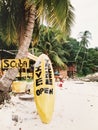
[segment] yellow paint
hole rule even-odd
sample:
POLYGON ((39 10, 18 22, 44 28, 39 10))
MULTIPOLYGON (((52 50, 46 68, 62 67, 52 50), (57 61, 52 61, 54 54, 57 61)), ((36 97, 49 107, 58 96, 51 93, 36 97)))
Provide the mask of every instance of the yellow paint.
POLYGON ((35 64, 34 69, 34 97, 37 109, 40 117, 43 123, 49 123, 51 121, 54 109, 54 100, 55 96, 54 81, 54 75, 51 63, 47 55, 43 54, 39 56, 35 64), (46 82, 47 80, 47 84, 46 82))
POLYGON ((29 68, 29 59, 25 58, 23 59, 3 59, 2 62, 2 68, 6 69, 11 68, 29 68))
POLYGON ((27 55, 28 58, 33 60, 35 61, 39 58, 35 56, 28 52, 27 55))
POLYGON ((12 86, 11 84, 12 92, 18 93, 25 92, 27 83, 26 81, 13 81, 12 86))

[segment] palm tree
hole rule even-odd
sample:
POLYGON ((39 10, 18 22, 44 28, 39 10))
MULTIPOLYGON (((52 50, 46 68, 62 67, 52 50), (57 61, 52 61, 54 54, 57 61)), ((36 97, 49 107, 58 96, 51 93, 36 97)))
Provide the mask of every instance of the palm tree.
POLYGON ((89 42, 90 44, 89 40, 91 37, 91 33, 88 31, 83 31, 85 32, 80 32, 79 35, 80 40, 79 49, 76 55, 75 60, 76 62, 79 56, 79 53, 82 52, 82 60, 80 70, 80 72, 82 72, 83 66, 86 61, 85 59, 87 56, 87 49, 89 42))
POLYGON ((81 50, 81 49, 86 48, 87 48, 89 43, 90 43, 89 40, 91 37, 91 33, 88 31, 83 31, 85 32, 80 32, 79 35, 80 42, 78 43, 80 43, 79 46, 80 46, 75 58, 75 62, 76 61, 81 50))
MULTIPOLYGON (((52 26, 59 28, 63 31, 66 32, 66 35, 69 35, 71 27, 73 23, 74 19, 73 7, 71 4, 70 0, 64 0, 60 1, 52 0, 51 1, 45 0, 17 0, 19 1, 13 0, 0 0, 0 34, 1 38, 9 44, 12 43, 17 43, 19 46, 19 50, 17 54, 16 58, 22 58, 26 57, 26 53, 28 50, 30 43, 32 39, 32 33, 34 29, 34 24, 36 23, 37 25, 40 24, 40 21, 44 21, 44 19, 47 23, 47 25, 52 26)), ((7 91, 10 86, 12 82, 15 78, 18 72, 18 69, 16 68, 14 69, 9 69, 6 73, 0 80, 0 90, 3 91, 7 91)))
POLYGON ((38 56, 43 53, 49 56, 49 58, 50 58, 53 65, 54 66, 56 67, 63 68, 65 67, 65 62, 67 62, 67 61, 64 55, 66 52, 62 46, 62 43, 65 42, 63 36, 61 36, 61 32, 58 30, 54 30, 56 29, 44 26, 41 26, 40 31, 39 41, 38 44, 37 43, 34 47, 34 54, 38 56))

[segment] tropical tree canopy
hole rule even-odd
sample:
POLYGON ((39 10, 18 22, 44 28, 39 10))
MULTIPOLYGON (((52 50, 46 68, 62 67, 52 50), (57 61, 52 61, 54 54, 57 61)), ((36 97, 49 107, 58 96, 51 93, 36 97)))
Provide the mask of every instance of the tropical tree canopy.
POLYGON ((64 49, 63 51, 62 44, 66 41, 62 35, 61 37, 61 32, 57 30, 54 29, 54 28, 43 26, 41 26, 40 29, 39 41, 38 44, 37 43, 34 47, 34 55, 37 55, 38 56, 43 53, 47 55, 48 55, 52 62, 53 66, 63 68, 65 67, 65 63, 67 62, 66 57, 65 59, 64 55, 66 52, 64 49))
MULTIPOLYGON (((59 0, 61 1, 53 0, 16 0, 0 0, 0 33, 2 40, 7 42, 8 44, 13 43, 19 43, 21 39, 21 35, 23 35, 26 29, 27 24, 28 22, 30 10, 31 6, 34 5, 36 9, 36 19, 35 17, 36 23, 37 25, 43 22, 47 23, 47 25, 56 27, 57 28, 65 32, 67 33, 65 34, 69 34, 71 30, 71 27, 74 21, 74 9, 72 5, 71 4, 70 0, 59 0)), ((38 29, 38 26, 37 27, 38 29)))
POLYGON ((90 42, 89 41, 91 38, 91 33, 88 31, 83 31, 85 32, 80 32, 79 35, 80 43, 79 41, 79 46, 80 46, 78 51, 77 52, 75 59, 75 61, 76 61, 81 50, 84 52, 86 52, 88 45, 90 42))
MULTIPOLYGON (((0 36, 3 41, 9 44, 14 43, 18 44, 19 46, 19 50, 17 54, 16 58, 23 58, 27 56, 27 52, 30 45, 30 43, 32 39, 32 35, 33 29, 38 35, 37 31, 40 23, 45 21, 47 24, 47 25, 56 27, 58 29, 62 30, 67 35, 69 35, 74 19, 74 15, 73 11, 74 9, 70 1, 71 0, 59 0, 61 1, 55 0, 0 0, 0 36), (34 25, 37 28, 35 29, 34 30, 34 25)), ((0 90, 4 91, 8 91, 8 89, 11 85, 12 82, 15 78, 18 72, 18 68, 11 68, 13 69, 8 69, 8 70, 4 76, 0 79, 0 90)))
POLYGON ((91 42, 89 41, 91 38, 91 33, 90 32, 86 30, 87 31, 81 32, 79 33, 80 45, 80 46, 84 47, 88 47, 88 44, 91 42))

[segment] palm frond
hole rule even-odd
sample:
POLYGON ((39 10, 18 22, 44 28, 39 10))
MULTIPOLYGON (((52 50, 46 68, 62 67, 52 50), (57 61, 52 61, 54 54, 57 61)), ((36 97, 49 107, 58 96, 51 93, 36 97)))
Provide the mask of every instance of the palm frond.
POLYGON ((53 52, 49 54, 49 56, 51 60, 55 65, 56 66, 62 67, 61 68, 65 66, 64 62, 63 62, 59 56, 53 51, 53 52))
POLYGON ((69 0, 61 0, 63 1, 57 0, 59 1, 55 0, 49 0, 51 1, 45 0, 37 0, 38 9, 37 12, 38 17, 41 16, 41 19, 42 21, 47 23, 47 25, 56 27, 57 28, 58 28, 64 32, 69 34, 71 29, 72 23, 73 25, 74 15, 74 9, 69 0))

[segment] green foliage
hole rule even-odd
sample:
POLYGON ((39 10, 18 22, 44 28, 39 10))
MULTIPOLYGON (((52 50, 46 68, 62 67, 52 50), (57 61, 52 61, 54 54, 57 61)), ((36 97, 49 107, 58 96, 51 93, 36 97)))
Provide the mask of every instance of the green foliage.
POLYGON ((50 28, 43 26, 41 26, 40 31, 39 41, 37 45, 35 46, 34 47, 34 54, 38 56, 42 53, 43 53, 49 56, 53 64, 53 66, 57 67, 61 67, 61 68, 65 66, 65 64, 67 61, 65 57, 64 56, 65 52, 62 48, 62 42, 64 42, 63 36, 58 38, 57 35, 59 36, 60 32, 60 31, 57 30, 57 32, 55 29, 48 27, 50 28))
POLYGON ((19 26, 22 24, 19 24, 23 21, 22 19, 24 15, 24 9, 22 5, 23 5, 23 4, 22 0, 18 1, 14 0, 5 0, 5 2, 4 0, 0 6, 0 10, 1 8, 0 13, 0 35, 2 40, 8 44, 15 43, 19 42, 18 41, 18 36, 19 26))
MULTIPOLYGON (((47 54, 50 58, 53 64, 53 66, 58 67, 60 67, 64 65, 64 63, 73 62, 76 64, 77 68, 77 75, 79 76, 83 76, 94 72, 95 67, 98 66, 98 48, 89 48, 87 47, 88 43, 89 39, 88 34, 89 31, 85 31, 85 32, 83 36, 85 37, 82 37, 80 42, 73 38, 68 37, 67 39, 63 37, 63 36, 59 30, 56 30, 53 28, 42 26, 40 28, 40 35, 38 44, 34 47, 34 51, 37 56, 38 56, 43 53, 47 54), (77 60, 75 62, 76 54, 77 56, 77 60), (87 35, 87 41, 85 35, 87 35), (77 54, 78 50, 79 51, 78 56, 77 54), (84 38, 85 40, 83 40, 84 38)), ((91 34, 89 33, 90 34, 89 37, 91 34)))
POLYGON ((89 38, 91 38, 91 33, 88 32, 90 31, 84 31, 86 32, 82 33, 81 41, 79 43, 76 39, 70 38, 68 40, 69 42, 67 43, 65 47, 66 47, 70 54, 70 55, 66 57, 68 61, 72 61, 76 63, 77 69, 77 75, 82 76, 98 71, 97 69, 96 71, 96 66, 98 66, 98 48, 88 48, 89 38), (77 59, 76 57, 77 55, 77 59))
POLYGON ((40 25, 42 22, 46 22, 48 26, 53 26, 56 28, 58 28, 64 32, 65 32, 67 36, 69 34, 71 30, 71 26, 73 25, 74 19, 74 9, 70 1, 71 0, 64 0, 60 1, 54 0, 1 0, 0 3, 0 35, 3 41, 9 44, 14 43, 19 43, 19 40, 21 33, 24 33, 28 22, 29 16, 30 7, 33 6, 37 7, 36 8, 36 15, 35 24, 37 25, 35 30, 33 31, 36 33, 35 36, 35 41, 36 43, 38 32, 39 23, 40 25))
POLYGON ((70 0, 65 0, 59 1, 61 0, 57 1, 59 0, 35 0, 37 4, 37 15, 40 16, 41 16, 42 23, 43 21, 44 23, 44 19, 45 21, 47 24, 47 25, 56 27, 57 28, 58 28, 64 32, 68 34, 70 33, 70 30, 74 20, 74 8, 71 3, 70 0))

